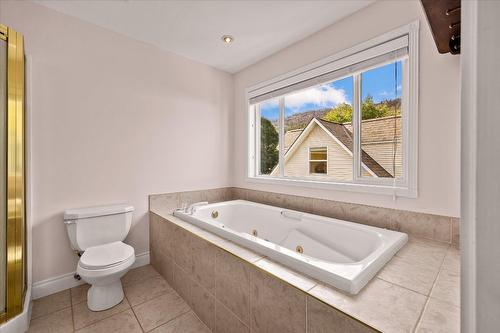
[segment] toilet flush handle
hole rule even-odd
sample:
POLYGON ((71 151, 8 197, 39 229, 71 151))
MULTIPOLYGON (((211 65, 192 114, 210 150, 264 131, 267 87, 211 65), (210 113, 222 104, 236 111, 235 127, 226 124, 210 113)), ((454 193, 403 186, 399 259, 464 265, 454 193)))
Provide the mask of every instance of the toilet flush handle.
POLYGON ((71 224, 76 224, 76 220, 64 220, 64 224, 68 225, 71 224))

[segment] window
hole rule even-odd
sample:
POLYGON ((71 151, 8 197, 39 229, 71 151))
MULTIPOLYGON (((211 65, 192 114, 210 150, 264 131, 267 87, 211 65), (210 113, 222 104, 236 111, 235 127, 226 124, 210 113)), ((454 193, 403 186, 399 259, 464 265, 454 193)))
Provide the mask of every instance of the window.
POLYGON ((417 44, 418 21, 304 68, 252 88, 247 91, 249 103, 249 157, 248 172, 249 180, 254 181, 351 190, 416 197, 417 135, 417 44))
POLYGON ((328 174, 327 149, 326 147, 321 147, 319 148, 309 148, 309 174, 328 174))

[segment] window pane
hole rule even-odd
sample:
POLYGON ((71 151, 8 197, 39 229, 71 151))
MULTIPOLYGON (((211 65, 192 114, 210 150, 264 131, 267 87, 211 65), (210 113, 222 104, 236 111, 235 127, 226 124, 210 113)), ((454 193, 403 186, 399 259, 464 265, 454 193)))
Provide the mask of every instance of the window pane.
POLYGON ((327 158, 327 149, 325 148, 311 148, 310 151, 310 160, 326 160, 327 158))
POLYGON ((326 174, 327 172, 327 162, 310 162, 310 173, 313 174, 326 174))
POLYGON ((403 170, 402 149, 401 97, 402 87, 402 60, 369 70, 361 74, 361 159, 362 165, 360 169, 363 177, 401 178, 403 170))
POLYGON ((352 180, 353 159, 352 154, 352 132, 343 124, 350 123, 352 115, 353 77, 348 77, 336 81, 296 92, 284 97, 285 112, 284 133, 284 173, 286 177, 306 179, 320 179, 324 181, 347 181, 352 180), (329 162, 310 162, 310 160, 325 160, 329 162), (310 150, 311 147, 324 149, 319 151, 310 150))
POLYGON ((259 137, 260 141, 259 147, 260 151, 260 155, 259 175, 269 175, 278 176, 279 174, 278 166, 279 158, 279 100, 278 98, 259 103, 258 120, 260 133, 259 137))

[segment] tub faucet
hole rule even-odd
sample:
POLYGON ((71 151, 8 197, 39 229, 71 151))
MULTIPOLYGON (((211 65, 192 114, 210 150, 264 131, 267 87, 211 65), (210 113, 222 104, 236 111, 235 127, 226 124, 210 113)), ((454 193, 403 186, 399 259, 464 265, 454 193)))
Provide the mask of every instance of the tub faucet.
POLYGON ((197 207, 206 205, 209 203, 205 201, 201 202, 198 202, 191 204, 186 208, 185 213, 190 214, 190 215, 194 213, 195 212, 197 207))

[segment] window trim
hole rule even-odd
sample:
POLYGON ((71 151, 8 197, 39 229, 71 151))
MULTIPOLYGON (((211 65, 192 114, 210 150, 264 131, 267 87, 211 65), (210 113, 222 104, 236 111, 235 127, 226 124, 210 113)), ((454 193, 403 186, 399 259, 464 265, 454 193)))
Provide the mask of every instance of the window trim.
POLYGON ((326 146, 322 146, 318 147, 308 147, 308 174, 311 175, 328 175, 328 169, 329 165, 328 160, 328 147, 326 146), (324 173, 315 173, 311 172, 311 162, 326 162, 326 172, 324 173), (315 150, 313 149, 325 149, 326 153, 326 159, 322 160, 312 160, 311 157, 311 150, 315 150))
MULTIPOLYGON (((418 196, 417 186, 418 180, 418 85, 419 43, 419 21, 417 20, 362 43, 323 59, 272 79, 255 85, 245 90, 248 115, 247 132, 247 182, 282 185, 286 185, 325 189, 390 195, 413 198, 418 196), (256 168, 257 153, 256 146, 256 121, 255 117, 256 107, 249 103, 251 97, 268 92, 321 75, 321 71, 327 71, 326 67, 331 68, 343 63, 347 57, 355 57, 365 51, 376 48, 378 53, 382 45, 405 35, 408 35, 408 61, 407 76, 403 78, 404 82, 402 95, 408 97, 402 99, 402 110, 407 110, 408 114, 402 118, 403 131, 402 136, 404 153, 403 160, 405 179, 401 181, 396 181, 392 178, 388 179, 376 178, 358 177, 361 166, 360 161, 353 161, 353 180, 348 182, 334 181, 322 181, 286 178, 264 175, 258 175, 256 168)), ((359 120, 355 111, 353 122, 355 136, 359 136, 359 120)), ((358 153, 352 155, 360 156, 359 137, 354 147, 358 153)), ((280 169, 285 167, 281 160, 283 156, 280 152, 280 169)), ((280 126, 285 121, 280 117, 280 126)), ((355 103, 360 98, 353 98, 355 103)), ((360 84, 359 80, 353 83, 360 84)))

